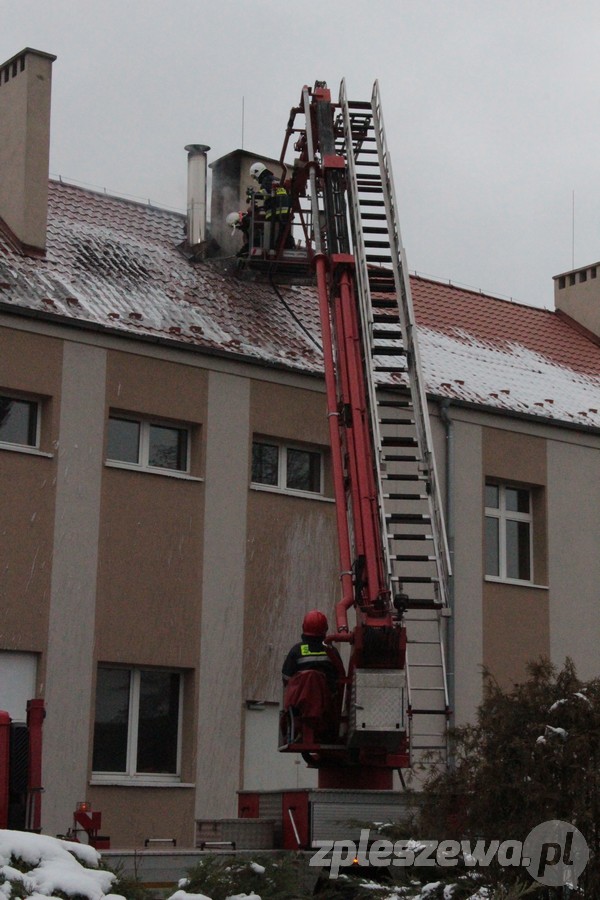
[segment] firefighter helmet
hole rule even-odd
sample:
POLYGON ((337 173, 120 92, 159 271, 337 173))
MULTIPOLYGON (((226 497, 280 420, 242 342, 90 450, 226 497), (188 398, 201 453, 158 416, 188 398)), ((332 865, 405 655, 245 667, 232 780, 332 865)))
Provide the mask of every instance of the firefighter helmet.
POLYGON ((250 175, 252 179, 258 180, 261 174, 266 170, 266 166, 262 163, 256 162, 251 165, 250 170, 250 175))
POLYGON ((323 637, 326 635, 328 628, 328 622, 326 616, 318 610, 312 610, 307 613, 304 618, 302 628, 302 633, 308 636, 323 637))
POLYGON ((241 214, 238 212, 232 212, 227 215, 226 220, 226 224, 234 228, 240 224, 241 214))

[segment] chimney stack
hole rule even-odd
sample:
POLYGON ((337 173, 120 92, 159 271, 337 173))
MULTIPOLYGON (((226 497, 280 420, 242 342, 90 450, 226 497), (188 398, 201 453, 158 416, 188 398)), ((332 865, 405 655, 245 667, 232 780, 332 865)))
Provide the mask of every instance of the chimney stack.
POLYGON ((49 163, 51 87, 51 68, 56 56, 29 48, 25 49, 0 66, 0 218, 25 251, 37 255, 44 253, 46 245, 49 163))
POLYGON ((207 153, 210 149, 208 145, 196 144, 186 145, 185 149, 188 153, 187 209, 187 238, 190 248, 203 243, 206 239, 207 211, 207 153))
POLYGON ((555 308, 569 316, 593 334, 600 337, 600 262, 554 276, 554 290, 555 308))

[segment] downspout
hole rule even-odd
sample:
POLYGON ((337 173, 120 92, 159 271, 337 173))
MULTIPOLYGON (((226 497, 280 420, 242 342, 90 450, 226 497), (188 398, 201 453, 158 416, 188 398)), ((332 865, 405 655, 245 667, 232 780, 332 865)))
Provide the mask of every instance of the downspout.
MULTIPOLYGON (((446 445, 445 469, 446 473, 445 495, 446 525, 448 545, 451 567, 451 573, 448 579, 448 601, 450 614, 447 620, 447 639, 446 658, 450 715, 449 725, 454 728, 455 722, 455 607, 454 584, 454 525, 455 521, 454 506, 454 461, 455 455, 453 422, 449 410, 452 402, 448 399, 438 400, 440 417, 445 429, 446 445)), ((451 771, 455 766, 454 755, 450 753, 448 759, 448 766, 451 771)))

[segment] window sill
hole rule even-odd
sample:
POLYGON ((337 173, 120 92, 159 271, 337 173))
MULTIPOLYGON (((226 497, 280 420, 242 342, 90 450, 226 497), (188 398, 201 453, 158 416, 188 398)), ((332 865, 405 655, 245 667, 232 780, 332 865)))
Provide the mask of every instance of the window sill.
POLYGON ((4 450, 36 456, 46 458, 53 458, 55 454, 42 451, 34 447, 23 445, 13 444, 0 442, 0 450, 4 450))
POLYGON ((149 467, 109 460, 105 460, 105 467, 120 469, 146 474, 164 476, 181 480, 196 482, 204 482, 204 478, 193 476, 187 473, 181 471, 166 469, 149 467))
POLYGON ((178 781, 169 781, 153 780, 138 778, 113 776, 106 778, 99 778, 93 776, 89 783, 90 786, 95 787, 105 786, 132 787, 173 788, 177 789, 182 788, 195 788, 195 783, 186 783, 178 781))
POLYGON ((549 586, 537 584, 531 582, 523 581, 515 579, 503 578, 496 576, 489 576, 487 575, 483 577, 486 582, 497 583, 520 587, 536 589, 537 590, 549 590, 549 586))
POLYGON ((315 492, 293 490, 270 485, 253 484, 250 485, 250 489, 255 491, 279 494, 291 497, 297 497, 305 499, 309 499, 329 503, 335 503, 334 499, 315 492))

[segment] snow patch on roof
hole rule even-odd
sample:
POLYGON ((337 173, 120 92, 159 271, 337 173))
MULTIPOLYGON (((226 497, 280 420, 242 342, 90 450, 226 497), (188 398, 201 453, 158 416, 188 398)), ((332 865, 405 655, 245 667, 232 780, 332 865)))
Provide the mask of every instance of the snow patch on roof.
POLYGON ((435 394, 513 412, 517 412, 600 428, 600 373, 596 376, 586 375, 555 363, 517 342, 507 343, 501 346, 475 338, 467 332, 459 329, 455 337, 424 327, 419 332, 419 346, 428 390, 435 394))

